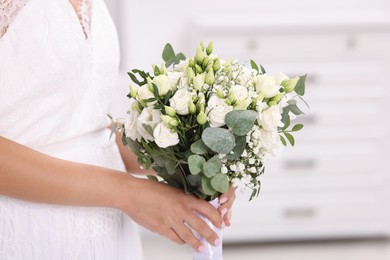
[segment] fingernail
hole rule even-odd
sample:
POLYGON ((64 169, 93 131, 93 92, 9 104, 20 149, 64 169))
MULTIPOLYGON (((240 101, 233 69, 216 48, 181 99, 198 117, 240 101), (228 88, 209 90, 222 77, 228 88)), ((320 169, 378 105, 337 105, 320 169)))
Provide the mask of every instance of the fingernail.
POLYGON ((220 244, 220 239, 216 239, 214 242, 215 247, 216 246, 219 246, 220 244))
POLYGON ((201 253, 205 252, 206 249, 205 246, 201 245, 200 247, 199 245, 198 251, 201 253))
POLYGON ((227 200, 228 199, 224 196, 222 197, 220 197, 219 202, 221 204, 225 203, 227 200))
POLYGON ((224 208, 221 213, 223 217, 227 212, 227 208, 224 208))

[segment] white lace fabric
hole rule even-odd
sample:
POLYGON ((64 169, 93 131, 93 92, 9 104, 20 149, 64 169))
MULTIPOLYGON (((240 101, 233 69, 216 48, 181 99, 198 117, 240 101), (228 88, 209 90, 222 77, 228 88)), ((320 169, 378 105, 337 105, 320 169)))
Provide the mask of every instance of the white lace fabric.
MULTIPOLYGON (((4 137, 52 156, 67 160, 111 168, 123 171, 124 167, 117 147, 113 141, 109 142, 109 132, 107 128, 110 98, 118 74, 119 50, 115 27, 103 0, 88 0, 76 11, 68 0, 0 0, 0 28, 3 35, 0 39, 0 136, 4 137)), ((133 259, 138 260, 142 258, 142 251, 136 226, 127 216, 120 211, 108 208, 78 207, 33 203, 0 195, 0 259, 57 259, 74 260, 133 259)))
POLYGON ((20 10, 29 0, 0 0, 0 38, 5 34, 10 24, 16 16, 17 14, 20 10))
MULTIPOLYGON (((26 5, 29 0, 0 0, 0 38, 6 33, 10 25, 21 9, 26 5)), ((90 0, 79 0, 75 9, 76 14, 79 19, 80 24, 85 35, 85 39, 89 37, 91 30, 92 1, 90 0)))

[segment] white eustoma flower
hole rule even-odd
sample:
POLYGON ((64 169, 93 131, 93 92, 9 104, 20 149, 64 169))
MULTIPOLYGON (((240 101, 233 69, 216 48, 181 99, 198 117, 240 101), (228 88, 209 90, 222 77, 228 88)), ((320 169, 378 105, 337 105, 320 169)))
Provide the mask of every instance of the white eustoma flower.
POLYGON ((153 131, 156 126, 161 122, 161 117, 160 119, 161 114, 160 110, 153 109, 152 107, 147 107, 142 110, 142 111, 140 115, 137 120, 137 129, 139 133, 144 139, 146 142, 153 141, 154 139, 152 135, 154 133, 150 133, 145 129, 144 125, 150 126, 152 130, 153 131))
POLYGON ((214 95, 213 95, 208 102, 206 109, 206 114, 208 115, 210 122, 210 126, 213 127, 219 127, 225 125, 225 118, 226 114, 233 110, 233 107, 226 104, 227 103, 223 100, 214 95))
POLYGON ((181 86, 184 81, 186 82, 186 80, 184 80, 183 73, 184 72, 178 72, 174 71, 172 72, 168 71, 167 74, 168 77, 170 81, 172 90, 175 91, 176 91, 179 86, 181 86))
POLYGON ((239 74, 237 78, 237 82, 241 85, 245 86, 248 85, 252 85, 253 83, 253 76, 252 74, 253 70, 243 66, 242 69, 241 73, 239 74))
POLYGON ((189 59, 188 57, 186 60, 183 60, 179 62, 181 63, 174 65, 174 71, 179 72, 184 72, 187 67, 188 67, 189 59))
POLYGON ((165 124, 161 122, 155 128, 153 132, 154 138, 154 140, 158 146, 162 148, 166 148, 170 146, 173 146, 179 143, 179 138, 178 133, 174 132, 172 132, 169 128, 165 126, 165 124))
POLYGON ((248 98, 248 91, 246 87, 239 85, 235 85, 230 88, 229 95, 233 96, 236 100, 244 100, 248 98))
POLYGON ((205 83, 205 75, 207 74, 203 73, 202 74, 198 74, 197 77, 196 75, 193 81, 193 86, 195 90, 202 90, 205 83))
POLYGON ((125 129, 125 135, 134 141, 135 140, 136 140, 140 141, 142 137, 139 133, 137 129, 137 121, 140 115, 140 112, 137 110, 133 108, 133 103, 136 102, 134 99, 131 99, 130 104, 131 102, 131 108, 128 112, 125 119, 125 125, 124 123, 125 129))
POLYGON ((192 96, 188 89, 187 88, 183 88, 176 91, 176 92, 170 100, 170 105, 174 110, 175 108, 176 113, 180 115, 185 115, 189 114, 189 104, 192 100, 192 96))
POLYGON ((264 94, 265 98, 271 98, 278 94, 281 87, 281 85, 277 83, 276 78, 272 76, 264 75, 258 75, 256 78, 256 90, 258 93, 261 92, 264 94))
POLYGON ((277 127, 279 126, 283 126, 283 124, 281 121, 282 117, 281 112, 281 110, 279 106, 273 106, 269 107, 265 106, 258 106, 258 108, 261 107, 267 107, 264 109, 259 108, 257 118, 259 125, 261 125, 263 129, 267 130, 268 131, 277 131, 277 127))
POLYGON ((171 82, 168 76, 166 75, 160 75, 153 78, 153 82, 157 87, 159 96, 162 96, 166 95, 169 90, 172 90, 172 87, 171 82))
POLYGON ((283 73, 279 72, 275 77, 276 82, 278 85, 282 85, 281 84, 284 80, 288 80, 289 78, 288 76, 283 73))
MULTIPOLYGON (((148 86, 146 84, 138 88, 137 100, 141 103, 144 103, 144 100, 151 99, 149 98, 154 98, 154 94, 150 91, 148 86)), ((154 101, 152 102, 145 102, 147 106, 153 106, 158 101, 154 101)))
POLYGON ((275 131, 269 131, 262 129, 261 129, 260 139, 262 143, 262 148, 266 150, 266 155, 270 155, 275 156, 281 148, 282 147, 282 143, 281 143, 279 134, 275 131))

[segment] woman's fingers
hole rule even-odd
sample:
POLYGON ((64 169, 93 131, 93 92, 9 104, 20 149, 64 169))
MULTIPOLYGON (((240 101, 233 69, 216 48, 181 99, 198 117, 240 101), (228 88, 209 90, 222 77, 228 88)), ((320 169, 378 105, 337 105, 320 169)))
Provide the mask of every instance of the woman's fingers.
POLYGON ((209 244, 214 245, 219 245, 220 241, 220 239, 216 233, 206 224, 207 223, 198 217, 199 216, 194 215, 190 217, 189 217, 187 222, 186 223, 192 227, 197 233, 207 240, 209 244))
POLYGON ((185 244, 185 242, 182 238, 181 240, 180 236, 175 232, 176 231, 171 228, 166 235, 170 240, 176 243, 181 245, 185 244))
POLYGON ((223 219, 221 215, 219 213, 213 206, 206 202, 199 199, 196 199, 196 200, 192 207, 192 210, 204 216, 212 222, 216 227, 221 228, 223 227, 223 219))
POLYGON ((219 213, 223 216, 223 219, 226 226, 230 226, 230 219, 227 214, 231 209, 235 200, 236 196, 235 193, 236 187, 234 187, 230 186, 229 190, 225 193, 220 196, 219 199, 220 204, 221 204, 218 208, 219 213))
POLYGON ((199 252, 203 252, 206 249, 199 239, 197 239, 190 229, 183 223, 178 223, 175 225, 176 226, 172 228, 175 232, 180 238, 182 240, 187 244, 189 245, 195 250, 199 252))

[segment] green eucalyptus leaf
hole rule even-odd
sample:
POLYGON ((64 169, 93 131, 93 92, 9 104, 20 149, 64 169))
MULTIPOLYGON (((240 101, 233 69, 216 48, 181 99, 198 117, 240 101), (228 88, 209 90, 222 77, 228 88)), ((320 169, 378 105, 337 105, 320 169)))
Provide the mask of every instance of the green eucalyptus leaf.
POLYGON ((287 116, 283 127, 282 130, 286 130, 290 125, 291 121, 290 123, 290 117, 287 112, 287 116))
POLYGON ((202 156, 198 155, 191 155, 188 159, 189 171, 190 169, 191 174, 196 175, 200 173, 203 169, 203 165, 206 161, 202 156))
POLYGON ((235 145, 235 138, 233 134, 228 131, 228 130, 223 128, 209 127, 204 130, 202 134, 202 139, 205 144, 213 151, 217 153, 223 154, 227 154, 232 151, 235 145))
POLYGON ((195 154, 203 154, 207 153, 208 149, 208 148, 205 144, 202 139, 200 139, 198 140, 191 145, 191 152, 195 154))
POLYGON ((299 131, 305 126, 302 124, 298 124, 294 125, 294 127, 292 129, 293 132, 299 131))
POLYGON ((169 159, 164 162, 164 165, 168 173, 169 174, 171 175, 176 173, 176 161, 172 160, 169 159))
POLYGON ((232 154, 230 153, 226 156, 228 160, 235 160, 239 158, 245 149, 246 147, 246 137, 244 136, 235 136, 236 145, 235 146, 232 151, 234 153, 232 154))
POLYGON ((234 110, 226 114, 225 121, 228 127, 232 129, 232 131, 235 135, 242 136, 246 135, 252 129, 257 117, 257 113, 255 111, 251 110, 234 110))
POLYGON ((303 96, 305 93, 305 83, 307 75, 308 74, 301 76, 300 77, 295 87, 295 91, 299 96, 303 96))
POLYGON ((167 62, 169 60, 174 58, 175 57, 175 53, 171 44, 169 43, 167 43, 164 48, 163 50, 162 57, 165 62, 167 62))
POLYGON ((294 146, 295 145, 295 141, 294 137, 290 134, 285 132, 283 132, 286 137, 292 146, 294 146))
POLYGON ((288 108, 293 114, 298 115, 304 114, 304 112, 299 109, 297 105, 297 101, 293 99, 287 102, 289 105, 288 104, 288 108))
POLYGON ((213 187, 211 183, 211 179, 207 178, 206 176, 202 176, 201 180, 201 184, 202 190, 204 194, 212 196, 213 195, 217 192, 213 187))
POLYGON ((201 177, 198 173, 198 175, 190 175, 186 176, 187 179, 190 185, 194 187, 201 187, 201 177))
POLYGON ((210 178, 221 172, 222 163, 218 156, 211 157, 208 161, 203 164, 203 172, 206 177, 210 178))
POLYGON ((228 191, 229 187, 229 180, 227 176, 227 175, 220 173, 218 174, 216 174, 211 180, 211 186, 217 191, 221 193, 225 193, 228 191))

